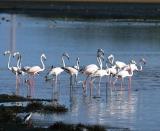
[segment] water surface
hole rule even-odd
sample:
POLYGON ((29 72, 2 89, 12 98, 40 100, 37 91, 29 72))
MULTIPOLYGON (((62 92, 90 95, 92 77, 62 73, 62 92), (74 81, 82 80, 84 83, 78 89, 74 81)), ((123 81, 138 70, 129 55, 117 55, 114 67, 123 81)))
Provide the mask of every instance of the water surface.
MULTIPOLYGON (((132 86, 131 90, 128 90, 127 79, 125 82, 125 90, 121 91, 119 83, 116 86, 116 91, 112 91, 108 85, 106 89, 106 79, 103 79, 101 85, 101 97, 89 97, 89 90, 87 91, 87 95, 83 97, 81 82, 75 87, 74 91, 70 95, 69 79, 69 75, 64 73, 60 76, 59 101, 60 103, 65 105, 69 108, 69 112, 64 115, 54 114, 50 115, 34 114, 32 118, 33 123, 37 126, 47 126, 51 124, 55 121, 63 121, 69 123, 82 123, 106 125, 118 127, 129 128, 132 130, 159 130, 160 116, 160 102, 159 89, 160 70, 159 72, 160 58, 160 27, 159 23, 118 22, 103 20, 88 21, 84 20, 79 21, 60 19, 48 19, 29 17, 21 15, 16 15, 16 50, 22 53, 22 65, 40 65, 40 58, 41 53, 45 53, 47 57, 47 61, 45 63, 47 69, 39 75, 35 77, 36 81, 34 96, 32 97, 41 98, 45 98, 47 99, 52 97, 52 89, 51 84, 44 81, 44 76, 46 75, 47 71, 51 65, 57 66, 61 66, 61 56, 63 52, 68 52, 70 56, 70 61, 66 63, 69 65, 75 65, 75 60, 77 56, 80 56, 80 65, 85 65, 93 63, 96 63, 96 50, 100 48, 104 49, 106 58, 111 53, 115 55, 115 59, 123 61, 127 63, 132 59, 138 61, 142 56, 148 61, 142 72, 136 72, 132 78, 132 86)), ((7 70, 7 64, 8 58, 2 55, 1 55, 0 58, 1 61, 0 66, 0 92, 10 94, 15 93, 15 76, 11 72, 7 70)), ((3 51, 10 49, 11 37, 11 23, 10 15, 4 14, 0 14, 0 34, 1 46, 0 51, 3 55, 3 51), (2 19, 2 16, 10 20, 9 23, 2 19)), ((26 85, 22 84, 20 88, 20 95, 25 96, 27 95, 26 85)), ((84 80, 85 77, 80 74, 78 78, 80 81, 84 80)), ((12 59, 11 64, 16 65, 15 59, 12 59)), ((93 96, 96 96, 96 89, 95 87, 93 96)))

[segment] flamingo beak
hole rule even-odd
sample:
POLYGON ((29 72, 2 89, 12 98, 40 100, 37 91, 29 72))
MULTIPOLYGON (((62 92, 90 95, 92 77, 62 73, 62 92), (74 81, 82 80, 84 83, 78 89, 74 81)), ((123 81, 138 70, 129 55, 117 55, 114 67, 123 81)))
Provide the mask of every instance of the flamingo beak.
POLYGON ((97 50, 97 54, 101 53, 101 55, 104 55, 104 50, 100 48, 100 49, 97 50))
POLYGON ((63 52, 63 56, 66 56, 69 61, 69 57, 68 53, 65 52, 64 54, 63 52))
POLYGON ((141 63, 142 61, 145 66, 146 62, 146 61, 143 57, 140 61, 141 63))

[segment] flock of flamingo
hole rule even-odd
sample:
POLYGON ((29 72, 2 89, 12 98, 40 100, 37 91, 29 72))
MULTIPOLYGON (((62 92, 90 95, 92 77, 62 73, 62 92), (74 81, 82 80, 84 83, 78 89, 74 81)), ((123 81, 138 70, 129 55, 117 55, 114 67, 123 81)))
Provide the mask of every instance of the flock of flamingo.
MULTIPOLYGON (((97 49, 97 53, 96 57, 98 65, 94 64, 90 64, 85 66, 79 66, 80 62, 79 57, 77 57, 75 66, 67 66, 65 63, 65 58, 69 60, 69 56, 66 52, 62 54, 62 66, 60 67, 53 67, 53 65, 47 74, 46 73, 45 79, 46 81, 53 80, 55 81, 55 86, 57 85, 58 77, 62 72, 65 72, 69 74, 70 78, 70 87, 74 88, 73 87, 78 81, 77 82, 77 77, 79 73, 84 74, 85 78, 82 82, 83 93, 84 92, 86 92, 87 82, 89 83, 90 87, 90 92, 92 92, 93 85, 95 80, 99 79, 98 83, 98 87, 100 88, 101 78, 103 77, 107 77, 106 82, 114 86, 118 79, 122 80, 121 81, 121 89, 123 85, 124 78, 128 77, 129 79, 129 88, 131 85, 131 78, 133 75, 135 71, 142 71, 142 67, 146 62, 144 58, 141 58, 139 62, 137 63, 136 61, 132 60, 127 64, 121 61, 115 61, 114 59, 114 55, 110 54, 106 59, 105 67, 103 66, 103 62, 105 58, 105 54, 103 49, 97 49)), ((26 75, 28 75, 28 79, 25 80, 26 84, 27 83, 30 94, 31 95, 32 90, 34 86, 34 76, 45 70, 45 66, 44 62, 46 58, 45 54, 41 54, 40 58, 41 64, 42 62, 42 67, 38 66, 22 66, 21 61, 21 54, 18 52, 13 53, 10 51, 5 51, 4 54, 5 56, 8 55, 8 68, 11 72, 15 74, 16 78, 16 89, 19 87, 20 83, 20 77, 26 75), (17 58, 17 65, 15 66, 11 66, 11 58, 12 56, 17 58)))

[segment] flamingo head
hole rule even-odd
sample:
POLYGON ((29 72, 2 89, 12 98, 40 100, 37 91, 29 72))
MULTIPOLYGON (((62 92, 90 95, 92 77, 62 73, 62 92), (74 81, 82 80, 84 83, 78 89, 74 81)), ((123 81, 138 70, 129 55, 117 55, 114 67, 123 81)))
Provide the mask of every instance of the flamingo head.
POLYGON ((97 54, 97 58, 100 58, 103 62, 104 60, 104 55, 100 54, 97 54))
POLYGON ((111 65, 112 63, 113 65, 114 59, 114 55, 112 54, 111 53, 108 57, 108 59, 111 65))
POLYGON ((17 54, 18 55, 17 60, 20 59, 21 59, 21 54, 19 52, 15 52, 13 55, 14 58, 17 54))
POLYGON ((14 52, 13 55, 14 58, 16 55, 20 55, 20 53, 18 52, 14 52))
POLYGON ((146 60, 143 58, 141 58, 140 61, 141 64, 142 62, 145 66, 146 63, 146 60))
POLYGON ((110 54, 108 57, 108 59, 113 59, 114 58, 113 54, 110 54))
POLYGON ((97 55, 100 54, 104 56, 104 50, 100 48, 97 50, 97 55))
POLYGON ((61 55, 64 56, 69 60, 69 56, 67 52, 65 52, 61 55))
POLYGON ((11 51, 8 50, 4 52, 4 55, 11 54, 11 51))
POLYGON ((44 53, 41 55, 41 59, 42 57, 45 61, 47 59, 44 53))
POLYGON ((135 60, 131 60, 130 62, 131 64, 135 64, 136 65, 137 64, 135 60))
POLYGON ((79 65, 80 63, 80 58, 78 57, 77 56, 76 60, 79 65))

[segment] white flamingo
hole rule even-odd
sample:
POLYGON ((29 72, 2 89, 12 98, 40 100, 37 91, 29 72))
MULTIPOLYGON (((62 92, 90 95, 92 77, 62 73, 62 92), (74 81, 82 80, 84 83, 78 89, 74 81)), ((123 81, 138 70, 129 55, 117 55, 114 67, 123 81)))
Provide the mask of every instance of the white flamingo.
POLYGON ((112 54, 108 56, 108 59, 111 65, 115 65, 116 67, 117 69, 118 67, 118 71, 127 66, 127 64, 123 62, 119 61, 114 61, 114 55, 112 54))
POLYGON ((100 96, 100 88, 101 78, 105 76, 109 76, 110 74, 110 70, 107 69, 109 68, 105 69, 101 68, 103 67, 102 61, 103 57, 100 57, 99 60, 99 64, 100 68, 94 72, 94 73, 90 75, 91 79, 90 83, 91 87, 90 85, 90 91, 92 95, 92 87, 93 83, 97 77, 98 79, 99 77, 99 82, 98 87, 99 91, 98 89, 99 93, 100 96))
POLYGON ((35 75, 40 73, 41 72, 45 70, 45 66, 43 61, 47 59, 46 58, 45 54, 41 54, 40 59, 42 65, 42 69, 40 66, 34 66, 30 67, 26 66, 25 72, 29 75, 29 78, 31 75, 32 79, 30 77, 28 81, 27 79, 26 82, 28 85, 30 89, 31 87, 34 88, 34 80, 33 80, 35 75))
MULTIPOLYGON (((5 50, 4 55, 9 55, 8 62, 8 68, 11 72, 12 70, 12 74, 13 72, 16 76, 18 69, 18 67, 17 66, 13 66, 11 67, 10 65, 12 53, 10 51, 6 51, 5 50)), ((17 60, 17 65, 19 63, 17 60)))
POLYGON ((16 78, 16 95, 20 94, 19 93, 19 83, 20 85, 19 78, 19 67, 20 59, 18 56, 17 62, 17 66, 11 66, 13 67, 10 66, 11 56, 12 55, 10 51, 6 51, 5 50, 4 55, 9 55, 8 64, 8 68, 11 72, 15 74, 16 78))
POLYGON ((57 83, 58 77, 58 76, 65 70, 61 68, 64 67, 65 67, 65 63, 64 58, 65 56, 68 60, 69 58, 69 57, 67 53, 63 53, 62 56, 62 67, 54 67, 52 66, 50 71, 49 71, 45 77, 46 82, 47 81, 51 79, 54 79, 55 76, 55 85, 57 83))
POLYGON ((112 79, 117 73, 116 65, 112 65, 111 67, 108 67, 107 63, 108 63, 106 60, 106 71, 110 73, 108 78, 109 78, 108 82, 109 80, 109 84, 111 84, 112 79))
MULTIPOLYGON (((99 67, 95 64, 90 64, 86 66, 79 71, 82 72, 85 76, 86 74, 86 79, 84 80, 82 86, 85 93, 86 90, 86 83, 90 75, 92 74, 100 68, 100 67, 99 67)), ((105 56, 104 55, 104 51, 102 49, 98 49, 97 52, 97 61, 99 65, 100 66, 100 61, 101 57, 105 56)))
POLYGON ((20 53, 19 52, 15 52, 13 55, 13 57, 17 56, 17 66, 18 70, 17 71, 18 75, 25 75, 26 73, 22 70, 21 63, 22 58, 20 53))
POLYGON ((143 57, 141 60, 140 58, 139 67, 140 67, 138 70, 138 68, 135 61, 132 60, 131 63, 128 64, 125 68, 121 70, 116 74, 116 78, 114 82, 115 83, 119 77, 120 80, 121 78, 121 87, 122 89, 124 78, 127 77, 129 78, 129 87, 131 87, 131 77, 133 76, 133 72, 136 71, 142 71, 143 67, 142 69, 142 64, 145 64, 146 62, 146 61, 143 57))
POLYGON ((33 66, 29 68, 26 72, 30 75, 35 76, 35 75, 40 73, 41 72, 45 70, 45 66, 43 61, 47 59, 46 58, 45 54, 41 54, 40 60, 42 65, 42 69, 40 66, 33 66))
POLYGON ((73 76, 75 76, 74 84, 75 83, 77 83, 77 78, 79 70, 79 65, 80 61, 78 56, 76 59, 76 65, 72 67, 71 66, 63 67, 64 71, 66 71, 70 76, 70 86, 73 86, 73 76))

